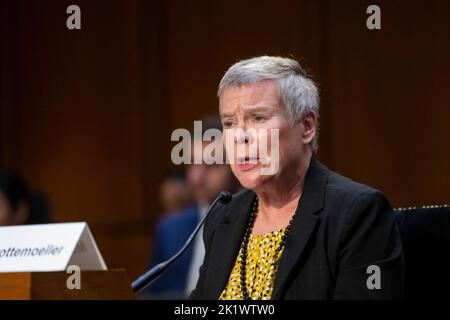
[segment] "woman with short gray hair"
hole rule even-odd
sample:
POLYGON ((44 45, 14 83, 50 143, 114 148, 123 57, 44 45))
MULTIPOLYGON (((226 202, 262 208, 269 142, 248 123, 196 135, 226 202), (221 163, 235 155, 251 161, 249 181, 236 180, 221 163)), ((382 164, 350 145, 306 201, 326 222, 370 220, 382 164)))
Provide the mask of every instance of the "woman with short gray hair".
POLYGON ((389 202, 381 192, 353 181, 328 169, 315 158, 318 136, 319 100, 317 87, 296 61, 288 58, 262 56, 239 62, 230 67, 221 80, 218 91, 220 116, 223 124, 223 139, 232 171, 246 190, 234 195, 230 202, 215 209, 208 218, 203 232, 206 251, 197 286, 190 298, 203 299, 388 299, 401 297, 402 279, 402 247, 389 202), (276 170, 268 175, 264 169, 277 161, 276 170), (275 131, 277 140, 261 141, 264 137, 270 136, 275 131), (265 153, 261 152, 261 146, 268 147, 265 153), (380 274, 370 275, 371 269, 380 274))

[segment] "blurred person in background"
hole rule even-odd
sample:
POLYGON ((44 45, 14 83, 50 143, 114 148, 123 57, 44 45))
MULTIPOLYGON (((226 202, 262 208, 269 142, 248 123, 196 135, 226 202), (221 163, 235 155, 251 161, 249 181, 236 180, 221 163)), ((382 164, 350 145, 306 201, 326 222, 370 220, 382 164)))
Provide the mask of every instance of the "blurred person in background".
POLYGON ((19 175, 9 170, 2 170, 0 173, 0 226, 5 226, 29 224, 34 224, 47 223, 51 222, 49 206, 45 197, 40 193, 31 191, 23 178, 19 175))
MULTIPOLYGON (((203 164, 191 164, 186 167, 186 175, 188 184, 194 200, 194 205, 162 218, 157 224, 155 233, 152 266, 160 263, 170 258, 182 247, 201 219, 209 206, 221 191, 225 190, 236 192, 239 186, 228 164, 219 164, 209 165, 203 164)), ((202 236, 202 230, 199 231, 193 243, 184 254, 167 269, 165 273, 145 289, 142 298, 161 299, 185 299, 195 287, 199 274, 199 269, 203 261, 205 251, 202 236)), ((207 116, 202 121, 202 134, 209 129, 216 129, 221 130, 221 122, 219 116, 207 116)), ((209 144, 203 142, 203 149, 209 144)))
POLYGON ((175 170, 169 173, 166 177, 161 185, 160 190, 160 196, 165 215, 172 214, 180 211, 185 208, 189 207, 192 203, 192 196, 190 188, 187 182, 186 175, 184 168, 183 169, 175 170))

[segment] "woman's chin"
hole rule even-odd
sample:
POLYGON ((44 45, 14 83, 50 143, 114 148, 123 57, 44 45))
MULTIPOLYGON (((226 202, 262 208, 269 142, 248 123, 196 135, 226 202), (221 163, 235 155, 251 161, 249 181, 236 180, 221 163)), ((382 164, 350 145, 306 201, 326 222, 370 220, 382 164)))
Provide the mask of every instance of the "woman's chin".
POLYGON ((238 172, 238 174, 234 174, 240 183, 244 188, 253 190, 259 187, 263 182, 264 177, 260 174, 260 172, 255 170, 255 172, 238 172))

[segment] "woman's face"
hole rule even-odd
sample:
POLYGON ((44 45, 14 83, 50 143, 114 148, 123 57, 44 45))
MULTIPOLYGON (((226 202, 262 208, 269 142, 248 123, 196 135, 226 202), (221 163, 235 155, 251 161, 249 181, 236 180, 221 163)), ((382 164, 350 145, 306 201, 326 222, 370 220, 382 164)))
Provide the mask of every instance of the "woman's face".
POLYGON ((289 116, 280 96, 277 82, 269 80, 243 86, 235 86, 225 89, 220 99, 220 114, 223 125, 223 140, 233 173, 244 187, 254 190, 262 186, 267 182, 278 178, 285 172, 295 171, 302 156, 304 156, 303 144, 310 141, 302 139, 303 129, 303 124, 299 122, 292 126, 289 120, 289 116), (278 131, 278 149, 274 140, 271 139, 271 132, 278 131), (266 169, 270 167, 278 169, 268 175, 266 169), (253 134, 244 134, 248 132, 253 134), (278 160, 278 164, 274 163, 278 160))

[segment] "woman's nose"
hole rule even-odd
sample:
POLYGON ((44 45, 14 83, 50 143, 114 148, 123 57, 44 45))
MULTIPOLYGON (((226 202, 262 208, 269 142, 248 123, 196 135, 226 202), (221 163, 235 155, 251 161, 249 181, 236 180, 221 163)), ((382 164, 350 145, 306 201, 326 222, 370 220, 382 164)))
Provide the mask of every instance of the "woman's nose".
POLYGON ((250 138, 248 134, 244 129, 240 128, 237 128, 234 136, 235 138, 235 142, 238 144, 247 144, 250 142, 250 138))

